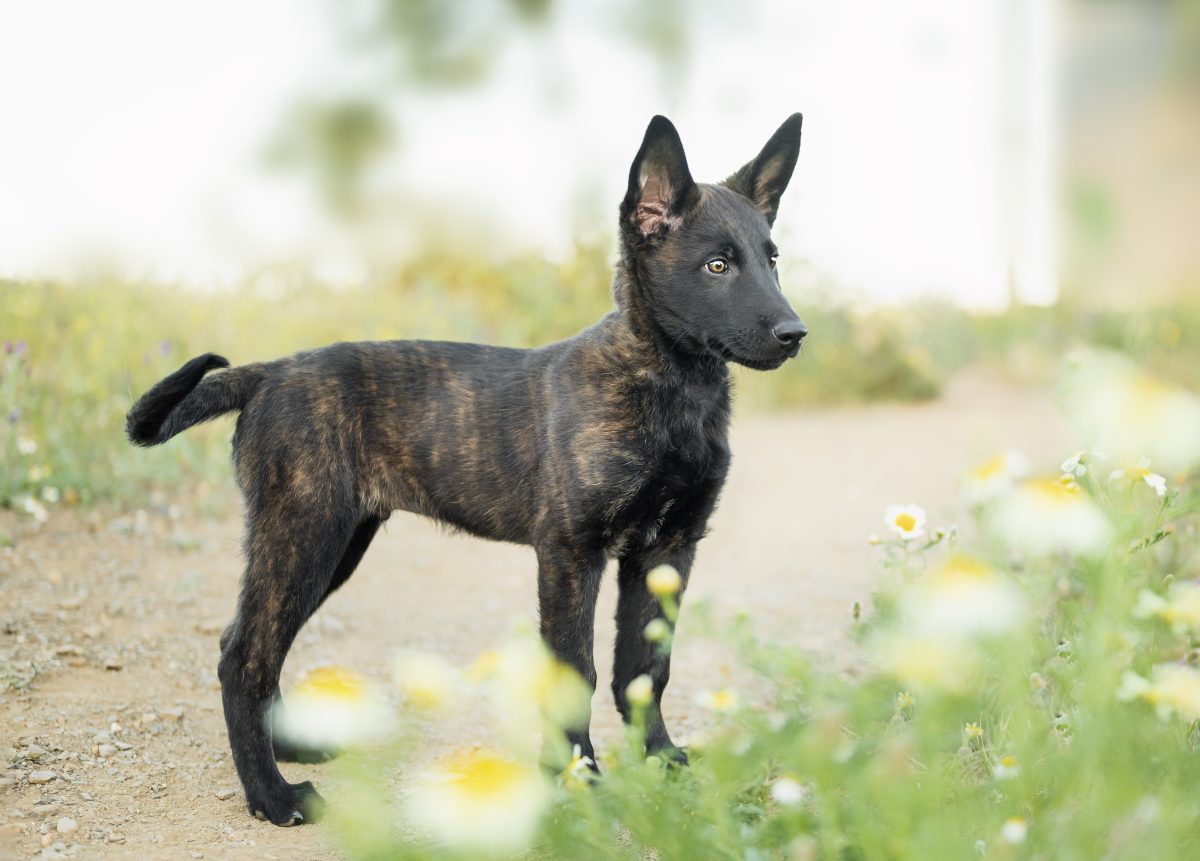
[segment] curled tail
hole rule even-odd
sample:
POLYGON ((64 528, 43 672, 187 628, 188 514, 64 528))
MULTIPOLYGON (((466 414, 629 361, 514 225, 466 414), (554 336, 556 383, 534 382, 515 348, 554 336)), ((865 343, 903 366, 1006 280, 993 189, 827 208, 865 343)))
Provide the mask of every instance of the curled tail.
POLYGON ((250 400, 262 379, 262 365, 243 366, 204 380, 206 373, 210 370, 229 367, 228 359, 211 353, 192 358, 178 370, 158 382, 135 403, 127 415, 126 432, 133 445, 150 446, 160 444, 194 425, 229 412, 242 409, 250 400))

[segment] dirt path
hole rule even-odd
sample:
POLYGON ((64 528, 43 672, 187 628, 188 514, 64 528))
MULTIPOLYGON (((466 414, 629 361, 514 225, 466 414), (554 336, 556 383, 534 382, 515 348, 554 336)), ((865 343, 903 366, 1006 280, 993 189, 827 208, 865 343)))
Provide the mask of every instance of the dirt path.
MULTIPOLYGON (((215 672, 218 632, 231 615, 239 571, 239 528, 235 511, 218 520, 157 512, 116 519, 58 512, 39 530, 1 511, 0 532, 15 535, 15 547, 0 550, 0 673, 21 676, 32 659, 40 672, 28 687, 0 695, 0 739, 8 749, 10 768, 0 772, 0 858, 58 857, 105 858, 337 858, 321 826, 279 830, 246 816, 238 787, 226 746, 215 672), (74 820, 78 829, 60 834, 55 829, 63 816, 74 820), (54 772, 48 783, 30 782, 38 771, 54 772)), ((852 600, 867 600, 879 570, 864 536, 883 529, 882 512, 889 503, 915 501, 927 506, 934 524, 965 520, 955 483, 967 466, 1003 448, 1023 448, 1036 466, 1052 468, 1072 444, 1048 396, 975 374, 958 379, 942 400, 928 405, 857 408, 738 420, 733 435, 735 461, 722 503, 699 555, 688 600, 709 599, 722 613, 743 608, 770 635, 838 661, 852 600)), ((350 665, 384 682, 390 656, 399 648, 423 649, 463 664, 506 639, 515 622, 535 619, 533 551, 448 535, 416 517, 396 515, 348 586, 332 598, 302 634, 285 670, 285 684, 323 662, 350 665)), ((703 726, 692 701, 699 691, 721 685, 721 657, 709 643, 688 636, 685 610, 665 709, 678 741, 703 726)), ((427 756, 485 738, 486 730, 460 719, 428 730, 427 756)), ((615 589, 610 576, 601 595, 596 658, 603 681, 611 670, 615 589)), ((594 704, 596 745, 612 744, 619 726, 604 682, 594 704)), ((328 766, 284 766, 290 779, 313 779, 334 805, 340 789, 328 766)))

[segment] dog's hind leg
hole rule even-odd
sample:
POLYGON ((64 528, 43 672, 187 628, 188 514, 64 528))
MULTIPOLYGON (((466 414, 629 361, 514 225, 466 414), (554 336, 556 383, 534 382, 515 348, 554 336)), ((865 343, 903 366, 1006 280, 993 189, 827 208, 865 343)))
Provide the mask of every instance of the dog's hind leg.
MULTIPOLYGON (((602 552, 581 550, 561 544, 541 543, 537 548, 539 568, 538 585, 541 636, 553 657, 576 670, 593 692, 596 685, 596 673, 593 656, 595 608, 605 560, 602 552)), ((594 763, 595 756, 589 733, 590 697, 586 712, 578 725, 558 728, 564 731, 565 738, 544 737, 543 765, 556 772, 566 765, 575 746, 594 763)))
MULTIPOLYGON (((322 599, 321 604, 351 576, 365 553, 382 522, 379 518, 371 517, 358 526, 335 571, 331 581, 322 599)), ((325 762, 338 755, 339 750, 305 746, 276 737, 272 739, 276 762, 295 762, 309 764, 325 762)), ((277 687, 271 712, 277 715, 286 708, 277 687)))
MULTIPOLYGON (((653 700, 647 709, 645 720, 645 746, 647 754, 656 754, 686 764, 686 754, 674 745, 667 731, 661 712, 661 700, 670 675, 670 650, 648 640, 645 635, 646 626, 653 620, 661 619, 667 622, 673 635, 674 624, 664 616, 660 602, 647 588, 646 577, 649 570, 660 561, 665 561, 677 570, 685 588, 695 553, 695 545, 690 543, 664 560, 642 553, 621 558, 618 570, 619 595, 616 616, 617 629, 614 664, 613 691, 618 710, 627 724, 633 716, 626 695, 627 686, 640 675, 648 675, 652 682, 653 700)), ((682 587, 675 600, 681 600, 683 593, 682 587)))
POLYGON ((236 617, 225 642, 219 665, 224 710, 235 766, 244 788, 250 813, 281 826, 315 819, 324 804, 310 782, 289 784, 279 772, 273 752, 270 709, 276 695, 282 664, 297 632, 324 598, 354 534, 355 523, 334 504, 322 512, 276 505, 269 511, 251 512, 247 568, 236 617))

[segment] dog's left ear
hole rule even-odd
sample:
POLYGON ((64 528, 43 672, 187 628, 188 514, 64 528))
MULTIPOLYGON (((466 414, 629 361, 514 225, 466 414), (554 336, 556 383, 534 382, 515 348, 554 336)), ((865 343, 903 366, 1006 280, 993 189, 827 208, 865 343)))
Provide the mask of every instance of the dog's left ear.
POLYGON ((673 124, 660 114, 652 119, 646 130, 643 142, 631 166, 628 189, 621 208, 622 224, 632 227, 639 239, 648 239, 663 235, 680 222, 685 211, 699 199, 699 191, 692 178, 680 138, 673 124))
POLYGON ((788 118, 769 140, 757 157, 724 181, 724 185, 750 199, 766 218, 768 224, 773 224, 777 214, 780 200, 791 178, 797 161, 801 138, 802 114, 796 113, 788 118))

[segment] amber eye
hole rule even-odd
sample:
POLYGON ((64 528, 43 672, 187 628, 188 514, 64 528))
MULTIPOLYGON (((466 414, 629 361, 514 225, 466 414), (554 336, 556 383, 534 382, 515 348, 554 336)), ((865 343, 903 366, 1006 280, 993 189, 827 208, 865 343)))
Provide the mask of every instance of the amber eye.
POLYGON ((778 254, 772 254, 769 259, 769 266, 771 269, 775 269, 777 265, 778 259, 778 254))
POLYGON ((714 274, 723 274, 727 272, 729 268, 729 265, 727 261, 721 258, 715 258, 706 263, 705 268, 710 272, 714 274))

